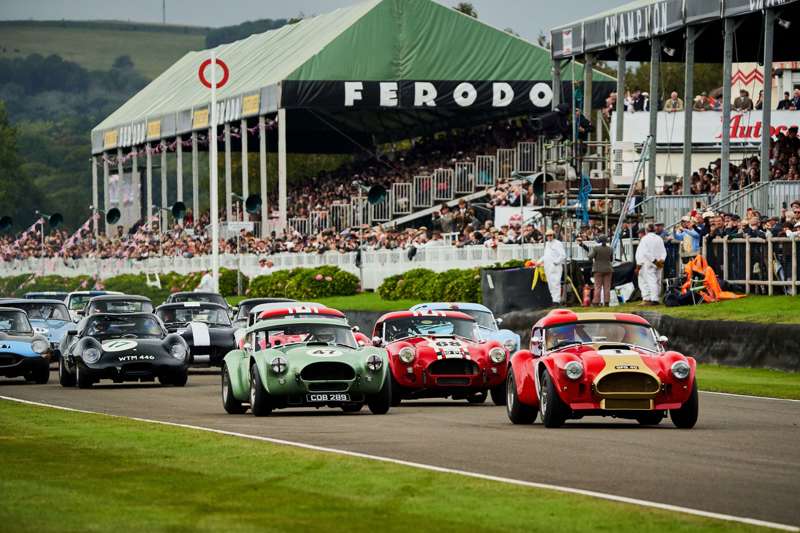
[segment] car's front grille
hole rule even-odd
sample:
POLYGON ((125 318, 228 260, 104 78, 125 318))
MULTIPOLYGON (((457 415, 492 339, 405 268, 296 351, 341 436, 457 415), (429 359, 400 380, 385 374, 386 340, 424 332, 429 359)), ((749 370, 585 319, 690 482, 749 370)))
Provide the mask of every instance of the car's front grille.
POLYGON ((463 359, 440 359, 432 362, 428 367, 428 372, 433 375, 477 375, 479 371, 477 364, 471 360, 463 359))
POLYGON ((318 362, 307 365, 301 372, 301 379, 308 381, 352 380, 355 378, 355 371, 351 366, 345 363, 337 362, 318 362))
POLYGON ((21 359, 20 355, 4 353, 0 355, 0 367, 7 366, 11 366, 17 363, 21 359))
POLYGON ((131 363, 123 366, 123 370, 125 374, 132 375, 141 375, 150 374, 153 372, 153 368, 152 364, 148 363, 131 363))
POLYGON ((349 387, 349 383, 345 382, 313 382, 308 384, 308 390, 311 392, 340 392, 347 391, 349 387))
POLYGON ((659 391, 659 381, 651 375, 639 372, 616 372, 604 376, 596 385, 596 389, 599 394, 634 394, 638 393, 645 394, 653 394, 659 391))
POLYGON ((446 386, 466 386, 470 384, 470 378, 461 378, 443 377, 441 378, 437 378, 436 381, 437 385, 446 386))

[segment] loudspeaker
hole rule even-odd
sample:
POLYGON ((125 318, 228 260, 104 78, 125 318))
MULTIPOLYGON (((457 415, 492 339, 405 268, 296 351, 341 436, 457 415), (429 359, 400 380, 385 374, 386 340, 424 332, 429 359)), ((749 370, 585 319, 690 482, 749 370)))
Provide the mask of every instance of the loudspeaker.
POLYGON ((119 221, 121 217, 121 211, 117 208, 110 208, 106 213, 106 223, 111 225, 115 224, 119 221))
POLYGON ((176 220, 182 220, 185 216, 187 210, 186 206, 183 202, 177 201, 171 208, 171 212, 173 216, 176 220))
POLYGON ((260 195, 256 194, 252 194, 246 199, 245 204, 245 209, 247 213, 252 214, 258 214, 261 212, 262 202, 260 195))
POLYGON ((4 216, 0 217, 0 232, 4 232, 10 229, 13 224, 13 219, 9 216, 4 216))
POLYGON ((385 199, 388 194, 386 188, 380 185, 374 185, 369 189, 367 197, 368 203, 374 205, 380 203, 385 199))

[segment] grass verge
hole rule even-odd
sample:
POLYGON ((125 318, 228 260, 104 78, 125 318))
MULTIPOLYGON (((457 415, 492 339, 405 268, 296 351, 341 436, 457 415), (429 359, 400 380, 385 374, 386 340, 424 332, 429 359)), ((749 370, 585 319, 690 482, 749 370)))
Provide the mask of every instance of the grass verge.
POLYGON ((728 393, 789 399, 800 399, 800 373, 786 372, 768 369, 742 368, 703 364, 698 366, 698 383, 701 390, 728 393))
POLYGON ((728 522, 481 480, 237 438, 96 415, 66 412, 0 401, 0 453, 4 465, 0 472, 0 491, 3 495, 0 518, 4 531, 312 531, 407 531, 410 526, 417 531, 573 531, 602 530, 619 532, 674 531, 750 531, 756 528, 728 522))

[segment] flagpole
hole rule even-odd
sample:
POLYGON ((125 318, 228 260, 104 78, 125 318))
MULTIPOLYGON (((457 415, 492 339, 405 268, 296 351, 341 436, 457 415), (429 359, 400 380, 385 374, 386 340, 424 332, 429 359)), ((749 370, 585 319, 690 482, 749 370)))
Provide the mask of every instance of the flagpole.
POLYGON ((217 68, 216 53, 212 50, 211 55, 211 121, 210 158, 211 173, 210 202, 211 206, 210 221, 212 233, 212 271, 214 291, 219 293, 219 244, 218 173, 217 119, 216 93, 217 75, 217 68))

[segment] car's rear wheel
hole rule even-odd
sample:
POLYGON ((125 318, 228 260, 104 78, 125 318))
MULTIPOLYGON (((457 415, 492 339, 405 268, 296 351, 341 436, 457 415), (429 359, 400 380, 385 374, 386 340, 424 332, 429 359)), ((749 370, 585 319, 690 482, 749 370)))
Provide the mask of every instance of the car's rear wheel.
POLYGON ((652 426, 660 424, 664 417, 664 411, 654 411, 652 412, 644 413, 637 416, 636 419, 641 425, 648 426, 652 426))
POLYGON ((59 383, 64 387, 74 387, 76 383, 75 375, 71 373, 67 370, 65 361, 63 357, 59 357, 59 362, 58 372, 59 378, 59 383))
POLYGON ((381 415, 387 413, 393 404, 393 391, 391 373, 390 371, 387 377, 384 381, 383 385, 378 393, 367 398, 367 405, 372 414, 381 415))
POLYGON ((696 378, 693 384, 692 391, 689 398, 680 408, 676 409, 670 410, 670 416, 674 425, 679 428, 684 429, 689 429, 694 427, 697 421, 699 414, 699 402, 696 378))
POLYGON ((390 382, 391 394, 391 406, 395 407, 399 406, 402 400, 403 395, 402 386, 396 381, 390 369, 388 377, 390 382))
POLYGON ((469 394, 466 399, 467 399, 468 403, 473 404, 482 404, 486 401, 487 397, 487 391, 483 390, 485 391, 481 391, 469 394))
POLYGON ((223 364, 221 374, 221 393, 223 405, 226 412, 230 414, 242 414, 246 412, 246 407, 243 406, 241 401, 236 399, 231 388, 231 380, 228 368, 225 364, 223 364))
POLYGON ((75 368, 75 380, 78 388, 84 389, 89 388, 93 385, 94 381, 88 373, 84 371, 82 371, 80 365, 76 363, 75 368))
POLYGON ((507 401, 507 395, 506 390, 507 384, 507 380, 504 380, 502 383, 490 389, 490 393, 493 403, 498 406, 506 405, 507 401))
POLYGON ((535 407, 521 403, 518 397, 513 369, 509 369, 506 381, 506 409, 509 420, 514 424, 532 424, 537 418, 538 411, 535 407))
POLYGON ((45 384, 49 381, 50 371, 49 364, 42 367, 34 370, 29 373, 26 377, 26 379, 33 382, 37 384, 45 384))
POLYGON ((257 417, 266 416, 270 414, 272 410, 272 404, 269 396, 262 383, 258 369, 255 363, 251 366, 250 379, 250 406, 252 414, 257 417))
POLYGON ((569 415, 569 410, 559 396, 552 378, 546 368, 541 375, 539 396, 540 402, 540 409, 543 424, 549 428, 556 428, 563 425, 569 415))
POLYGON ((341 410, 346 413, 353 413, 360 412, 363 407, 363 404, 357 403, 355 404, 345 404, 341 406, 341 410))

